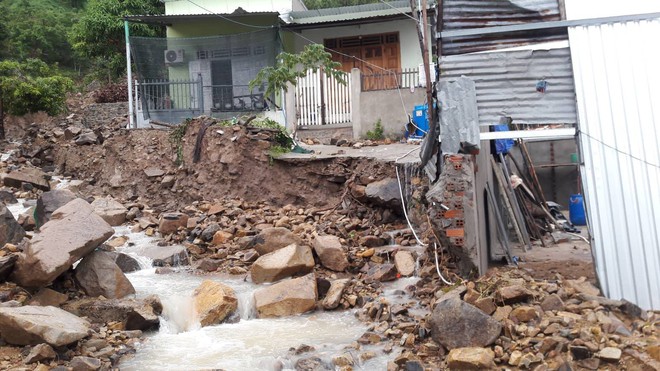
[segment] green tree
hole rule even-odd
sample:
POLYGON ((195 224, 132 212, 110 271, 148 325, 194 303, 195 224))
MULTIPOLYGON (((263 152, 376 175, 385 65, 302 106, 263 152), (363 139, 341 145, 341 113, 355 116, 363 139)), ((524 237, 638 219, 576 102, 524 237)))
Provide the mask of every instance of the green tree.
POLYGON ((5 139, 4 122, 4 112, 15 115, 22 115, 32 112, 43 111, 50 115, 55 115, 65 111, 66 93, 74 87, 71 79, 62 76, 42 61, 37 59, 29 59, 24 62, 10 60, 0 61, 0 139, 5 139))
POLYGON ((73 66, 72 50, 66 36, 69 28, 73 25, 77 13, 72 8, 58 0, 1 0, 2 12, 0 19, 0 48, 0 56, 10 59, 24 60, 28 58, 39 58, 48 63, 57 63, 64 66, 73 66))
MULTIPOLYGON (((82 57, 89 58, 92 62, 96 70, 111 79, 121 76, 125 71, 125 41, 123 16, 138 14, 142 15, 161 14, 165 11, 163 4, 160 0, 89 0, 85 8, 84 14, 74 26, 69 34, 69 38, 77 54, 82 57)), ((139 23, 130 23, 130 32, 132 36, 143 36, 154 37, 163 35, 162 27, 155 26, 139 23)))
POLYGON ((275 66, 270 66, 263 68, 249 84, 249 88, 252 89, 265 84, 266 88, 264 94, 265 97, 270 97, 282 90, 287 91, 287 84, 291 84, 295 86, 297 82, 297 78, 306 76, 309 70, 315 71, 322 67, 326 74, 333 76, 342 83, 345 83, 345 73, 339 70, 340 64, 332 60, 332 55, 324 49, 323 45, 319 44, 310 44, 305 46, 302 52, 295 54, 283 52, 277 56, 275 66))
POLYGON ((358 5, 376 3, 381 2, 378 0, 305 0, 304 2, 308 9, 317 9, 338 7, 358 5))

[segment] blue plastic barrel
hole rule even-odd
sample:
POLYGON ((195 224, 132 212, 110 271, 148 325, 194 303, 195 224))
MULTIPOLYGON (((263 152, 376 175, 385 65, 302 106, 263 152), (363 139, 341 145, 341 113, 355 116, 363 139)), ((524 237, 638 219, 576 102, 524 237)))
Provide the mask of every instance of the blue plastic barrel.
POLYGON ((412 117, 413 122, 417 127, 414 133, 415 136, 420 137, 424 137, 429 127, 427 113, 427 105, 415 105, 413 112, 413 119, 412 117))
POLYGON ((586 225, 586 219, 584 205, 583 196, 579 194, 575 194, 570 196, 569 205, 569 214, 570 220, 572 224, 582 226, 586 225))

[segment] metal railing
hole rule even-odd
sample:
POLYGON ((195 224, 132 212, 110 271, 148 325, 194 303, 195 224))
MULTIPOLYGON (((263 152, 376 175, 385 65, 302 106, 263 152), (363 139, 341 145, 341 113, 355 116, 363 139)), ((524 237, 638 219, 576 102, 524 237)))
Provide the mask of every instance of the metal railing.
POLYGON ((388 90, 400 88, 401 89, 408 89, 413 86, 415 87, 419 86, 419 74, 417 68, 409 68, 399 71, 385 72, 369 74, 361 74, 362 91, 369 91, 388 90))
POLYGON ((211 90, 212 101, 211 112, 231 112, 254 111, 260 111, 266 109, 268 106, 265 100, 263 93, 259 92, 253 93, 247 85, 212 85, 203 87, 211 90))
POLYGON ((189 113, 190 117, 204 113, 204 101, 201 78, 198 81, 186 80, 145 79, 147 80, 135 81, 135 102, 138 114, 142 114, 145 119, 153 118, 170 122, 170 118, 181 116, 183 114, 189 113))

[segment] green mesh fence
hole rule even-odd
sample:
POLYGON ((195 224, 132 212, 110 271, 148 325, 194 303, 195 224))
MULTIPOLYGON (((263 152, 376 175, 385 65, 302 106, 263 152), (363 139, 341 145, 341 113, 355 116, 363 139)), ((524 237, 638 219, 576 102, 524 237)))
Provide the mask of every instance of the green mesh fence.
POLYGON ((281 46, 276 29, 221 36, 188 38, 158 38, 130 37, 131 51, 137 72, 136 97, 138 116, 173 123, 204 113, 230 117, 237 112, 262 110, 268 108, 263 92, 263 87, 250 91, 248 84, 262 68, 273 64, 281 46))

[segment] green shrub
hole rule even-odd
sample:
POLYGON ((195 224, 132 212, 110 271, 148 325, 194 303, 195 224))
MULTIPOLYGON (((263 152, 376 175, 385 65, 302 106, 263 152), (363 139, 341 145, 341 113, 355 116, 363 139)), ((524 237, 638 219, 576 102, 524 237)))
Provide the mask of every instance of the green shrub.
POLYGON ((375 124, 373 130, 367 131, 366 135, 367 139, 372 140, 380 140, 384 139, 384 131, 383 127, 381 123, 381 119, 378 119, 375 124))

